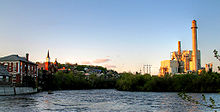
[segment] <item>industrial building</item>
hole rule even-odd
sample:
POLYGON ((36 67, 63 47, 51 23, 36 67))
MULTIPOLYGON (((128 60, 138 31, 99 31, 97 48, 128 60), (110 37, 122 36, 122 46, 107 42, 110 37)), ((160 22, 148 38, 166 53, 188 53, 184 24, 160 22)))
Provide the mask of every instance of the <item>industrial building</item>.
POLYGON ((187 72, 195 72, 201 69, 201 59, 200 50, 198 50, 197 37, 197 29, 196 20, 193 20, 192 23, 192 28, 191 26, 192 32, 192 50, 181 50, 181 41, 178 41, 178 51, 175 51, 171 53, 171 60, 167 60, 161 61, 161 64, 159 76, 164 76, 166 74, 186 73, 187 72))

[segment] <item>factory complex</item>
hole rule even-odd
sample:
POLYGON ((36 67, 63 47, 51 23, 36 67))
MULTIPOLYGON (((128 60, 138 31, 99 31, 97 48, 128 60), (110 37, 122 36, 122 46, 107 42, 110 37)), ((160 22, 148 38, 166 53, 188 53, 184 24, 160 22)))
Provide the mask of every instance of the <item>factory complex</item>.
MULTIPOLYGON (((191 26, 192 32, 192 50, 181 50, 181 41, 178 41, 178 51, 171 52, 171 59, 169 60, 165 60, 161 61, 161 65, 160 69, 159 76, 164 76, 166 74, 174 74, 181 73, 196 72, 200 70, 202 70, 201 67, 201 54, 199 49, 198 51, 197 34, 197 27, 196 20, 193 20, 192 23, 192 28, 191 26)), ((206 67, 211 67, 212 69, 212 64, 208 64, 210 65, 206 65, 206 67)))

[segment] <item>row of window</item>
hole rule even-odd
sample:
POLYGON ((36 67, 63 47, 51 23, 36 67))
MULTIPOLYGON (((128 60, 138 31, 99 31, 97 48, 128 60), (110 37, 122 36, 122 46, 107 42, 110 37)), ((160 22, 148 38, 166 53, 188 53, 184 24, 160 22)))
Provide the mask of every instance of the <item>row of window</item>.
MULTIPOLYGON (((3 64, 4 66, 6 66, 7 70, 10 72, 18 72, 18 68, 19 68, 19 66, 18 63, 11 62, 11 63, 0 63, 0 64, 3 64)), ((29 64, 28 69, 29 71, 32 71, 35 72, 36 70, 35 66, 30 66, 29 64)), ((26 64, 23 65, 23 63, 22 62, 20 63, 21 66, 20 66, 20 69, 22 69, 22 71, 24 71, 26 67, 26 64), (22 65, 23 65, 23 66, 22 65)))

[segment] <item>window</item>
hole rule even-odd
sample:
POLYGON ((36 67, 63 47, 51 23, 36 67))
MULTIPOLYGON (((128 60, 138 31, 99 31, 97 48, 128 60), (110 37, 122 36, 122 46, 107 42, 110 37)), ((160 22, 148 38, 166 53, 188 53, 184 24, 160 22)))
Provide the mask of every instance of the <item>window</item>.
POLYGON ((16 69, 16 63, 13 63, 13 72, 17 72, 16 69))
POLYGON ((11 72, 11 69, 12 65, 11 67, 12 63, 8 63, 8 68, 9 70, 7 71, 11 72))

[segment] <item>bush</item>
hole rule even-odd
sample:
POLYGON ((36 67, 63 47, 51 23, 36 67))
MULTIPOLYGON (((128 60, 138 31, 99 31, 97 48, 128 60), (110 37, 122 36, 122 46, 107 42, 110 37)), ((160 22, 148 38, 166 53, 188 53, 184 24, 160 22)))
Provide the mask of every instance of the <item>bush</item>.
POLYGON ((131 73, 125 73, 119 74, 122 76, 117 80, 116 85, 116 89, 124 91, 144 91, 163 92, 178 92, 182 91, 189 92, 219 92, 220 90, 220 74, 216 73, 209 73, 203 72, 203 73, 199 75, 195 73, 191 74, 186 74, 176 75, 170 76, 172 75, 167 75, 163 77, 151 76, 149 74, 141 75, 139 74, 135 75, 131 73))

